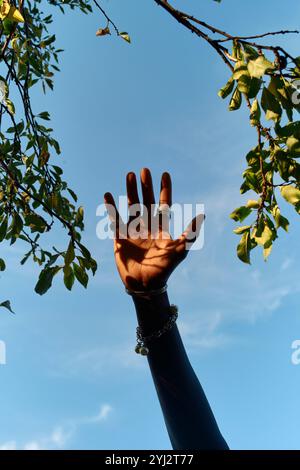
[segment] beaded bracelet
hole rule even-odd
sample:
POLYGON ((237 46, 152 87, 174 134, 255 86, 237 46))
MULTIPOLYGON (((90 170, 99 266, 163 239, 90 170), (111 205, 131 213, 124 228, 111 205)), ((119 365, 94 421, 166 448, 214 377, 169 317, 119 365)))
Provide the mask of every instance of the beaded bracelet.
POLYGON ((178 307, 174 304, 170 304, 170 312, 171 314, 168 320, 163 327, 159 330, 147 336, 143 336, 142 333, 141 328, 138 326, 136 330, 137 336, 137 344, 135 348, 135 352, 142 355, 148 355, 149 351, 148 344, 150 342, 154 339, 158 338, 173 327, 178 317, 178 307))

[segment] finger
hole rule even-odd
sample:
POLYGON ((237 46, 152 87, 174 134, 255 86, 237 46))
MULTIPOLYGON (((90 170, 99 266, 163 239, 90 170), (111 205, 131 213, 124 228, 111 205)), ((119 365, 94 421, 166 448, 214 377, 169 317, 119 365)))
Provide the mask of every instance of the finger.
POLYGON ((137 183, 136 176, 134 172, 129 172, 127 175, 126 182, 127 188, 128 204, 130 205, 139 203, 139 199, 137 187, 137 183))
POLYGON ((126 179, 127 195, 128 201, 129 217, 129 221, 137 216, 137 211, 140 210, 140 203, 138 193, 136 176, 134 172, 129 172, 127 175, 126 179))
POLYGON ((161 179, 161 184, 160 197, 159 204, 166 204, 170 206, 171 208, 172 202, 172 183, 170 174, 168 172, 164 172, 161 179))
POLYGON ((164 232, 169 232, 170 220, 170 214, 169 210, 172 204, 172 184, 170 175, 168 172, 164 172, 161 179, 161 183, 160 196, 159 205, 162 210, 158 215, 159 219, 159 225, 160 229, 164 232))
MULTIPOLYGON (((154 207, 155 201, 153 187, 151 174, 149 169, 144 167, 141 171, 141 182, 143 198, 143 203, 146 208, 148 212, 148 222, 150 222, 151 218, 151 216, 154 212, 154 207)), ((150 226, 149 229, 150 231, 150 226)))
POLYGON ((200 232, 205 216, 204 214, 199 214, 195 217, 194 217, 185 230, 179 238, 179 240, 185 247, 187 250, 187 246, 191 246, 197 239, 200 233, 200 232))
POLYGON ((112 229, 116 238, 119 238, 120 234, 120 228, 124 225, 121 217, 117 208, 113 197, 111 193, 108 192, 104 194, 104 200, 107 212, 110 219, 112 223, 112 229))

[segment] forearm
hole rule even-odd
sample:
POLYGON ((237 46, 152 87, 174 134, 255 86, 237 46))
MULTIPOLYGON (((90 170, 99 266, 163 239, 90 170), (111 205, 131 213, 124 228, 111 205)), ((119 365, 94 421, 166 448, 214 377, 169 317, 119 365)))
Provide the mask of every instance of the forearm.
MULTIPOLYGON (((221 434, 203 390, 195 374, 185 351, 176 323, 171 329, 149 343, 148 361, 162 410, 169 435, 173 448, 177 450, 192 449, 227 449, 228 447, 221 434)), ((170 315, 170 305, 167 292, 148 300, 134 297, 134 301, 139 325, 145 337, 163 327, 170 315)))

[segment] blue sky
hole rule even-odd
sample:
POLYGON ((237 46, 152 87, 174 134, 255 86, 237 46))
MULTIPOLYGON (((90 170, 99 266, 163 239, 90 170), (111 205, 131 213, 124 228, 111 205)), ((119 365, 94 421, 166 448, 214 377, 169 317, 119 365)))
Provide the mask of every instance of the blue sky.
MULTIPOLYGON (((88 16, 75 13, 57 15, 54 28, 59 45, 65 49, 53 93, 46 96, 36 93, 34 97, 37 112, 50 109, 56 135, 62 146, 62 156, 57 157, 86 211, 86 241, 99 263, 99 269, 86 291, 78 285, 69 294, 59 278, 55 280, 52 290, 42 297, 35 295, 36 268, 29 263, 21 268, 19 264, 23 251, 21 246, 5 247, 7 271, 1 275, 1 296, 12 300, 16 316, 2 310, 0 322, 0 337, 7 345, 7 364, 0 367, 1 392, 0 411, 0 448, 133 449, 171 449, 146 360, 134 353, 136 319, 131 299, 125 294, 114 265, 111 240, 100 241, 96 237, 96 209, 106 191, 124 195, 126 172, 147 166, 151 169, 157 190, 161 172, 168 170, 173 178, 174 202, 203 202, 206 208, 205 245, 201 251, 192 252, 169 280, 169 297, 180 309, 179 326, 193 366, 206 392, 221 429, 230 447, 236 449, 299 449, 299 403, 300 367, 291 364, 291 342, 300 338, 299 295, 299 221, 291 208, 283 204, 284 212, 292 221, 289 235, 282 233, 268 262, 264 264, 260 253, 254 254, 251 266, 242 265, 235 256, 237 236, 232 233, 234 225, 227 215, 242 202, 239 190, 245 155, 255 142, 255 133, 248 125, 245 111, 230 114, 216 92, 228 79, 228 71, 208 47, 178 25, 151 1, 117 0, 102 3, 122 30, 128 30, 132 38, 131 46, 115 37, 96 38, 95 32, 103 23, 97 12, 88 16)), ((183 2, 178 0, 177 4, 209 22, 234 33, 244 34, 299 27, 300 7, 297 1, 286 0, 284 10, 281 1, 245 2, 226 0, 220 5, 208 0, 183 2)), ((298 37, 285 37, 280 40, 292 54, 299 55, 298 37)), ((53 243, 62 240, 59 230, 53 234, 53 243)))

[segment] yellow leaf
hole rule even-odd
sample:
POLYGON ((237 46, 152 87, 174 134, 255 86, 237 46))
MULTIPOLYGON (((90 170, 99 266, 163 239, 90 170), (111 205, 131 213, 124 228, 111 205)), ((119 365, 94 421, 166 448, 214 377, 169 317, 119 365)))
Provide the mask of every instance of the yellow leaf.
POLYGON ((0 19, 4 19, 8 14, 10 9, 10 6, 8 2, 4 1, 0 8, 0 19))
POLYGON ((283 186, 280 188, 281 194, 286 201, 292 204, 296 204, 300 202, 300 190, 294 186, 292 185, 285 185, 287 186, 283 186))
POLYGON ((8 14, 7 17, 9 19, 12 21, 19 22, 24 22, 24 18, 21 13, 16 7, 12 6, 11 6, 8 14))
POLYGON ((121 36, 126 42, 131 43, 131 39, 128 33, 126 32, 122 32, 118 34, 120 35, 118 36, 121 36))
POLYGON ((272 243, 270 243, 266 245, 268 246, 266 247, 264 247, 263 253, 264 259, 266 262, 272 250, 272 243))
POLYGON ((259 208, 260 204, 260 200, 256 201, 258 200, 248 200, 248 203, 247 201, 246 207, 251 208, 255 208, 253 209, 259 208))
POLYGON ((99 28, 96 32, 96 36, 103 36, 112 34, 110 32, 110 30, 108 26, 107 27, 103 29, 99 28))
POLYGON ((18 37, 14 37, 11 41, 11 46, 15 49, 17 49, 17 42, 19 38, 18 37))
POLYGON ((2 20, 6 18, 12 21, 19 22, 24 22, 24 18, 21 13, 15 6, 11 6, 8 2, 4 0, 2 5, 0 8, 0 19, 2 19, 2 20))
POLYGON ((256 229, 253 233, 253 237, 256 243, 263 246, 267 245, 271 242, 273 238, 273 234, 272 230, 267 226, 269 225, 265 225, 263 230, 259 237, 256 233, 257 232, 256 229))

